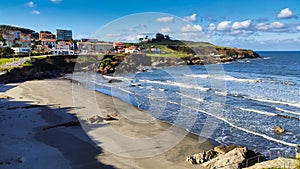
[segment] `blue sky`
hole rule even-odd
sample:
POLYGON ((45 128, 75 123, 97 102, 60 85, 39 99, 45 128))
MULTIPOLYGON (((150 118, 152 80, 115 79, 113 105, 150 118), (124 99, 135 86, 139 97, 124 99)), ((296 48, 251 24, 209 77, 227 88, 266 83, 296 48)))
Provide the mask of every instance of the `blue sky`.
POLYGON ((75 38, 88 37, 97 37, 105 39, 104 35, 108 35, 111 37, 117 37, 121 40, 133 41, 137 39, 138 34, 160 32, 167 34, 177 39, 182 38, 193 40, 200 40, 205 39, 213 44, 220 45, 258 50, 300 50, 300 0, 253 0, 249 1, 243 0, 173 0, 148 1, 134 0, 128 1, 120 0, 87 0, 83 1, 71 0, 1 0, 0 15, 0 24, 4 24, 15 25, 32 29, 37 31, 44 30, 48 30, 55 32, 55 28, 72 29, 75 38))

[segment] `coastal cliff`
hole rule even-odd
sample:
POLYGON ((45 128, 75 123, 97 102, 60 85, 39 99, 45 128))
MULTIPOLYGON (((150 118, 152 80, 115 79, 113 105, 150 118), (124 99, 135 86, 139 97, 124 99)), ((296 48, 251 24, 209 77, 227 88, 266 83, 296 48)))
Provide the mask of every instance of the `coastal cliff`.
POLYGON ((94 71, 102 74, 121 73, 133 73, 137 71, 144 71, 144 67, 159 67, 185 65, 200 65, 221 63, 234 61, 238 59, 255 58, 259 58, 260 56, 252 50, 245 50, 234 48, 230 48, 211 46, 192 47, 191 52, 187 51, 191 49, 180 47, 174 51, 180 52, 183 48, 187 53, 167 53, 163 51, 159 54, 140 53, 136 54, 108 54, 103 56, 99 55, 87 55, 79 56, 75 55, 55 56, 49 56, 42 58, 32 58, 29 62, 17 67, 10 68, 5 75, 0 76, 0 83, 16 82, 36 79, 40 79, 61 77, 65 74, 74 72, 74 70, 79 71, 94 71))
POLYGON ((150 56, 146 53, 126 55, 105 55, 101 61, 97 70, 94 70, 102 74, 107 74, 116 72, 116 71, 125 73, 128 72, 134 72, 139 70, 139 67, 146 67, 144 66, 155 67, 173 66, 184 65, 201 65, 223 63, 228 62, 232 62, 239 59, 247 59, 260 58, 260 56, 255 52, 251 50, 246 50, 242 49, 211 46, 205 47, 198 47, 193 49, 193 51, 197 51, 197 54, 194 52, 183 54, 178 55, 174 54, 168 54, 167 58, 164 54, 150 55, 150 56), (202 55, 196 55, 201 52, 202 55))

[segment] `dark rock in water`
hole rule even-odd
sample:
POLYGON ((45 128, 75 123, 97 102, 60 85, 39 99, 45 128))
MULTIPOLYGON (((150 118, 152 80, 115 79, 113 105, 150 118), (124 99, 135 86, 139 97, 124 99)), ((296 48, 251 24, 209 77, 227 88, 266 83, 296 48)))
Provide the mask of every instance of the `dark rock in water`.
POLYGON ((280 126, 278 126, 274 128, 274 132, 277 134, 282 134, 286 132, 287 131, 280 126))
POLYGON ((122 80, 116 79, 111 79, 107 82, 109 83, 113 83, 122 82, 122 80))

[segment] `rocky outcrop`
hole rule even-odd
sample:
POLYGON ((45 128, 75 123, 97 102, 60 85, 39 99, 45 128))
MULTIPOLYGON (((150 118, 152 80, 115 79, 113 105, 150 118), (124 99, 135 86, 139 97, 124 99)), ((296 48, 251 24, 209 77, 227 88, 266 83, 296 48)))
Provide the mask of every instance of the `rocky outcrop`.
POLYGON ((218 156, 217 152, 213 150, 208 150, 210 151, 205 151, 202 153, 195 154, 191 156, 187 157, 186 162, 190 163, 191 164, 201 164, 210 160, 218 156))
POLYGON ((200 153, 187 157, 186 162, 188 162, 194 165, 196 164, 200 164, 205 167, 208 168, 212 169, 216 168, 229 169, 238 169, 244 167, 253 165, 258 162, 263 161, 265 160, 264 156, 260 155, 260 154, 248 149, 249 148, 238 146, 226 146, 220 145, 222 146, 215 147, 214 149, 200 153))
POLYGON ((63 76, 64 74, 71 73, 75 70, 74 69, 76 63, 76 58, 78 56, 72 55, 74 56, 53 56, 42 59, 32 59, 31 61, 31 65, 27 65, 22 67, 17 67, 13 68, 8 72, 7 73, 0 76, 0 83, 8 83, 24 81, 29 80, 39 79, 54 78, 63 76), (74 58, 75 60, 75 61, 67 61, 67 58, 74 58))
POLYGON ((199 50, 196 56, 195 52, 185 55, 187 56, 175 57, 177 56, 171 57, 149 56, 145 54, 120 55, 106 55, 102 60, 97 71, 103 74, 108 74, 117 72, 122 73, 132 73, 138 71, 137 67, 141 66, 160 67, 170 66, 187 65, 198 65, 213 64, 225 62, 230 62, 234 61, 238 59, 253 58, 259 58, 260 56, 252 50, 245 50, 234 48, 229 48, 215 47, 211 46, 209 49, 205 49, 206 53, 202 55, 198 55, 198 53, 204 53, 199 50))

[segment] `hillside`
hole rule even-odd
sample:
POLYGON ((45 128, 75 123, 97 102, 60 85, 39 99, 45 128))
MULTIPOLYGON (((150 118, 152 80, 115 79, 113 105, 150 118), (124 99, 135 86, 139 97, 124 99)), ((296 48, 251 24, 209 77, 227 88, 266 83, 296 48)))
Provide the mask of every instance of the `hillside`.
POLYGON ((9 30, 20 31, 25 34, 31 34, 36 31, 30 29, 18 27, 7 25, 0 25, 0 34, 4 33, 9 30))
POLYGON ((134 45, 140 48, 140 53, 131 55, 129 54, 115 54, 105 55, 101 61, 99 65, 98 70, 93 70, 103 74, 118 72, 133 72, 137 71, 137 67, 141 66, 160 67, 166 66, 187 65, 200 65, 222 63, 227 62, 231 62, 240 59, 244 59, 261 58, 258 54, 251 50, 216 46, 212 44, 204 42, 178 41, 176 40, 164 40, 166 41, 154 42, 143 43, 137 44, 125 44, 127 47, 133 45, 134 45))

